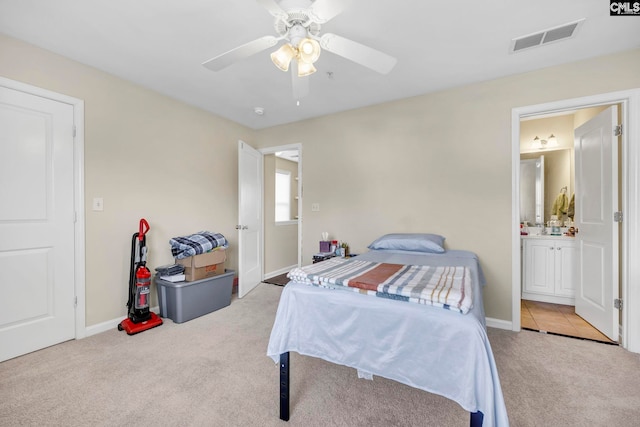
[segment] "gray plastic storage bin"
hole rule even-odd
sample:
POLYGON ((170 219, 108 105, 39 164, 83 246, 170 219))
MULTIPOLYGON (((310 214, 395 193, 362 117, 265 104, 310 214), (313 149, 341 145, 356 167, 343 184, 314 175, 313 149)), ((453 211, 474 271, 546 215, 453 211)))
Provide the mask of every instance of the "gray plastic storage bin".
POLYGON ((171 282, 160 279, 156 274, 155 281, 157 289, 160 312, 160 317, 169 318, 176 323, 181 323, 212 312, 229 305, 231 301, 234 274, 234 270, 225 270, 224 274, 190 282, 171 282))

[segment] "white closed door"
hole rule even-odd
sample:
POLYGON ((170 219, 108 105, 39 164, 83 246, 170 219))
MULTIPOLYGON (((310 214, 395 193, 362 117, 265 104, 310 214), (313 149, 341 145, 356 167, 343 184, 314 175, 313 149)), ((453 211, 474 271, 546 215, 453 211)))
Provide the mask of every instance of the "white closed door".
POLYGON ((238 210, 239 214, 238 231, 238 255, 239 259, 238 266, 238 295, 240 299, 257 286, 262 281, 262 205, 263 165, 263 157, 261 153, 242 141, 239 141, 238 149, 239 167, 239 205, 238 210))
POLYGON ((614 134, 614 127, 617 123, 617 107, 613 105, 576 129, 574 137, 576 178, 575 209, 575 220, 578 231, 580 269, 575 299, 575 312, 612 340, 618 341, 618 312, 614 307, 614 301, 618 296, 619 279, 618 260, 618 233, 619 223, 614 221, 614 214, 618 205, 618 139, 614 134))
POLYGON ((8 359, 71 339, 75 337, 74 218, 73 106, 6 87, 0 86, 0 361, 8 359))

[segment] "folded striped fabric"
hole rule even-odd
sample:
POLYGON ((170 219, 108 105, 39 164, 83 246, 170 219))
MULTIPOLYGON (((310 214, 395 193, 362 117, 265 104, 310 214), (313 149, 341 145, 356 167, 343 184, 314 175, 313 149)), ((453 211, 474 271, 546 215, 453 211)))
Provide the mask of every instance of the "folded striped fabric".
POLYGON ((354 259, 333 258, 322 262, 291 270, 287 277, 297 282, 334 289, 343 289, 380 297, 440 307, 466 314, 473 306, 472 284, 469 268, 462 266, 434 266, 406 265, 360 261, 354 259))
POLYGON ((228 243, 225 237, 219 233, 214 233, 207 231, 202 231, 188 236, 171 238, 170 241, 172 255, 177 259, 181 259, 205 253, 217 248, 228 248, 228 243))

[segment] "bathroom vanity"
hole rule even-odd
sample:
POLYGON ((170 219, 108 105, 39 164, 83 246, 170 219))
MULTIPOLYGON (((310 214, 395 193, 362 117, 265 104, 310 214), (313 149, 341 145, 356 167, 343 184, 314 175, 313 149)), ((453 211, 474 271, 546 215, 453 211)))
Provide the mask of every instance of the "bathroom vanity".
POLYGON ((522 287, 522 299, 569 305, 573 305, 578 274, 579 248, 578 243, 574 237, 543 235, 522 236, 522 258, 523 264, 522 287))

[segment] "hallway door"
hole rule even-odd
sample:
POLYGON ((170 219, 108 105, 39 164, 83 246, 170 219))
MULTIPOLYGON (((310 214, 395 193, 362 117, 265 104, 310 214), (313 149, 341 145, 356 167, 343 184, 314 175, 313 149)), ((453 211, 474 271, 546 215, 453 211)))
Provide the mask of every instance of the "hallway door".
POLYGON ((0 85, 0 361, 8 359, 74 338, 76 320, 74 242, 74 109, 72 105, 0 85))
POLYGON ((262 279, 262 206, 263 158, 261 153, 242 141, 238 143, 238 171, 239 193, 238 203, 239 221, 237 226, 238 232, 238 296, 242 298, 259 284, 262 279))

